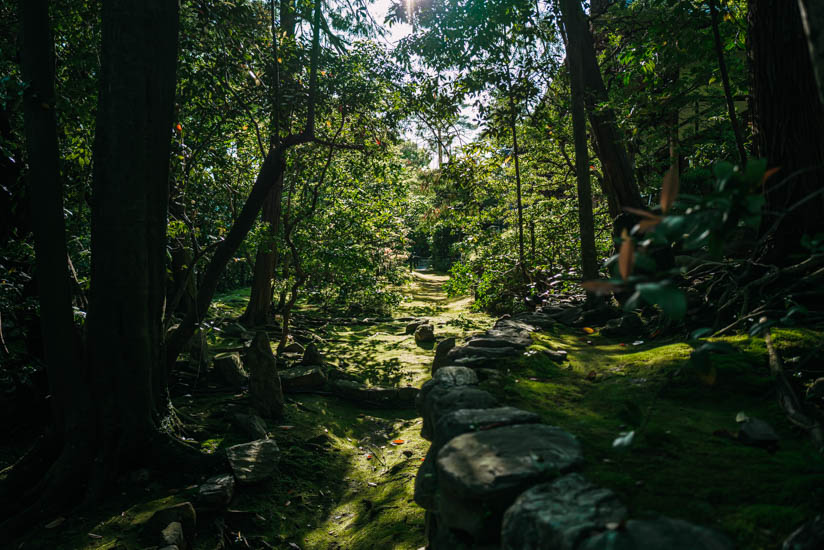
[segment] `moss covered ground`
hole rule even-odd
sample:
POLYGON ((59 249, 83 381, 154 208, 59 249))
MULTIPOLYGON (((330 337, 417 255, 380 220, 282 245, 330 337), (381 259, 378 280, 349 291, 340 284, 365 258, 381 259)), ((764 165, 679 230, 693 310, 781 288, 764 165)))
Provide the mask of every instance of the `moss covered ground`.
MULTIPOLYGON (((712 356, 712 377, 690 366, 688 345, 674 341, 620 341, 561 326, 535 335, 533 353, 512 362, 504 379, 487 383, 488 389, 511 404, 540 413, 546 422, 564 427, 579 437, 585 450, 584 473, 592 480, 617 492, 635 517, 664 514, 716 527, 732 537, 741 549, 774 549, 799 524, 819 512, 824 504, 824 461, 808 442, 808 437, 791 426, 778 407, 763 340, 738 335, 719 339, 735 346, 738 352, 712 356), (777 451, 748 446, 731 437, 737 433, 736 416, 739 412, 770 422, 781 438, 777 451), (539 351, 546 348, 568 351, 569 363, 555 363, 539 351), (636 435, 629 448, 613 448, 613 439, 633 429, 636 435)), ((780 352, 788 357, 816 347, 823 337, 819 331, 797 330, 775 330, 774 337, 780 352)))
MULTIPOLYGON (((635 517, 661 513, 716 527, 730 535, 741 549, 772 549, 800 523, 819 512, 824 504, 824 463, 802 434, 791 427, 777 407, 763 341, 740 335, 721 339, 737 348, 735 353, 713 356, 711 376, 689 366, 690 346, 676 340, 615 340, 560 325, 534 335, 534 344, 525 356, 501 364, 503 376, 482 384, 506 403, 540 413, 546 422, 560 426, 577 435, 586 451, 583 472, 592 480, 617 492, 635 517), (737 412, 770 422, 782 439, 774 451, 745 445, 734 439, 737 412), (613 448, 613 439, 632 429, 637 434, 630 447, 613 448), (546 349, 566 350, 570 361, 557 363, 541 352, 546 349)), ((416 549, 424 546, 424 513, 412 500, 414 478, 429 445, 419 435, 420 421, 411 409, 369 409, 326 395, 297 394, 290 397, 283 420, 269 424, 270 433, 283 451, 277 476, 263 485, 239 489, 229 511, 220 517, 201 516, 195 549, 215 549, 221 525, 229 547, 319 550, 416 549)), ((404 331, 403 317, 426 317, 434 322, 438 338, 465 335, 488 328, 494 319, 470 310, 470 299, 448 299, 440 288, 446 277, 418 272, 406 290, 407 298, 390 321, 311 325, 328 360, 369 384, 419 384, 429 377, 433 346, 419 346, 404 331)), ((193 498, 200 476, 183 475, 171 465, 168 472, 127 475, 110 500, 97 510, 69 516, 58 526, 43 527, 22 541, 22 548, 144 548, 139 526, 157 509, 193 498)), ((245 393, 204 392, 177 396, 173 402, 186 423, 185 435, 205 452, 218 453, 230 445, 248 440, 231 426, 231 415, 248 407, 245 393)), ((822 334, 811 330, 775 330, 775 341, 787 359, 819 347, 822 334)), ((248 290, 223 295, 213 309, 213 319, 231 320, 243 310, 248 290)), ((237 349, 241 343, 212 330, 209 341, 215 349, 237 349)), ((309 318, 321 315, 306 308, 301 313, 309 318)))

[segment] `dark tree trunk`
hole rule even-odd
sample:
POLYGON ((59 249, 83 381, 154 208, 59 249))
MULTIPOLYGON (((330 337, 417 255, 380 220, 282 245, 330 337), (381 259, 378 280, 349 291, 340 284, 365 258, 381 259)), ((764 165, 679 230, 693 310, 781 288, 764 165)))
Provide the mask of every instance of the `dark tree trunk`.
POLYGON ((615 114, 612 109, 600 107, 608 99, 607 93, 596 57, 592 35, 587 24, 586 16, 578 0, 561 0, 560 4, 563 22, 567 33, 569 47, 579 50, 586 107, 596 144, 596 151, 604 169, 605 192, 621 207, 644 208, 619 128, 618 128, 615 114))
POLYGON ((824 232, 824 196, 820 194, 824 172, 824 105, 815 99, 818 92, 797 2, 777 0, 749 0, 749 53, 751 72, 754 156, 767 158, 770 167, 780 167, 781 171, 766 182, 766 213, 762 229, 768 240, 763 260, 781 264, 791 261, 795 255, 806 252, 800 244, 802 235, 824 232))
POLYGON ((262 217, 268 229, 266 236, 266 242, 262 243, 256 255, 249 302, 243 316, 243 321, 254 326, 264 325, 271 320, 273 293, 273 281, 277 259, 277 252, 276 239, 278 238, 281 213, 281 204, 283 185, 283 171, 281 170, 276 183, 270 191, 263 206, 262 217))
POLYGON ((824 4, 819 0, 798 0, 799 7, 811 57, 813 66, 817 80, 820 100, 824 104, 824 4))
MULTIPOLYGON (((162 437, 158 429, 159 403, 164 402, 166 381, 162 351, 162 309, 165 281, 165 243, 169 163, 177 51, 178 3, 165 0, 126 0, 103 3, 101 67, 95 149, 92 219, 92 283, 88 316, 87 369, 61 370, 53 383, 52 399, 62 406, 62 437, 47 437, 17 464, 4 482, 3 494, 28 476, 40 477, 15 496, 14 508, 0 507, 8 519, 0 526, 0 539, 5 540, 44 516, 58 511, 85 487, 87 502, 92 503, 110 487, 119 471, 139 463, 157 465, 157 460, 169 460, 170 439, 162 437)), ((38 261, 52 259, 54 270, 42 274, 41 286, 62 289, 43 303, 56 302, 57 311, 44 313, 44 319, 58 321, 58 333, 45 332, 47 349, 57 349, 55 339, 65 340, 66 315, 71 316, 69 281, 62 227, 63 213, 59 206, 59 185, 56 178, 57 150, 53 143, 53 115, 30 121, 38 146, 46 171, 32 181, 47 182, 34 207, 52 242, 38 261)), ((28 17, 24 61, 39 82, 35 107, 48 114, 53 79, 46 0, 21 0, 21 11, 28 17)))
POLYGON ((59 178, 58 149, 55 108, 55 63, 47 0, 21 0, 22 40, 21 61, 23 77, 28 84, 24 96, 25 127, 29 172, 28 177, 32 229, 34 233, 40 314, 51 400, 52 418, 56 433, 62 437, 68 434, 67 426, 76 427, 77 422, 68 418, 77 408, 75 387, 81 382, 77 381, 75 340, 65 233, 62 184, 59 178))
MULTIPOLYGON (((572 40, 568 38, 567 59, 567 65, 570 77, 573 133, 575 150, 575 159, 579 221, 581 245, 582 275, 584 280, 592 280, 598 277, 598 269, 595 245, 588 144, 586 129, 586 114, 584 100, 584 85, 581 49, 572 44, 572 40)), ((594 295, 589 292, 587 297, 589 302, 594 299, 594 295)))

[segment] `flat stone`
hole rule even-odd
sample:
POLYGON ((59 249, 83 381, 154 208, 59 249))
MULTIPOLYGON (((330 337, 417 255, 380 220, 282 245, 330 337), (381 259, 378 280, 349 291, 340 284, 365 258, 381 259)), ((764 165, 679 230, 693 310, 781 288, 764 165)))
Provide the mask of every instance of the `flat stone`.
POLYGON ((819 515, 805 523, 790 535, 784 542, 782 546, 782 550, 819 550, 824 547, 824 515, 819 515))
POLYGON ((280 457, 280 451, 276 443, 269 439, 263 439, 233 446, 226 449, 226 454, 235 477, 239 483, 252 484, 261 482, 271 477, 274 473, 280 457))
POLYGON ((526 348, 532 344, 532 339, 528 337, 527 338, 517 337, 499 337, 481 336, 479 337, 474 337, 467 342, 467 346, 483 348, 501 348, 510 347, 518 349, 526 348))
POLYGON ((258 416, 239 413, 232 414, 232 424, 246 435, 254 439, 262 439, 267 438, 268 428, 264 420, 258 416))
POLYGON ((502 550, 539 550, 550 548, 561 550, 574 550, 584 540, 591 535, 605 530, 608 523, 620 523, 626 520, 627 510, 612 491, 593 485, 576 472, 559 478, 552 482, 537 485, 522 493, 504 515, 502 527, 502 550))
POLYGON ((233 389, 238 389, 248 384, 248 375, 243 366, 241 359, 240 354, 236 353, 226 353, 215 355, 213 362, 213 366, 215 371, 223 382, 233 389))
POLYGON ((556 324, 556 320, 549 316, 541 313, 533 312, 525 312, 516 314, 511 317, 511 321, 521 322, 526 324, 544 329, 550 328, 556 324))
POLYGON ((731 550, 735 547, 728 538, 719 532, 681 520, 662 517, 654 520, 629 520, 623 529, 603 532, 584 541, 578 550, 731 550))
POLYGON ((327 376, 322 367, 318 366, 300 366, 284 370, 280 372, 281 383, 285 392, 309 389, 315 389, 323 387, 327 381, 327 376))
POLYGON ((409 335, 413 335, 416 331, 418 327, 428 322, 424 319, 413 319, 408 322, 405 328, 405 334, 409 335))
POLYGON ((449 412, 460 409, 476 409, 497 407, 498 403, 496 398, 486 391, 469 386, 459 386, 455 387, 437 387, 428 393, 423 404, 423 420, 421 432, 421 436, 428 440, 433 438, 434 426, 438 419, 449 412))
POLYGON ((454 362, 467 357, 481 357, 491 359, 498 359, 504 357, 510 357, 519 355, 522 349, 509 346, 497 347, 479 347, 472 345, 467 345, 454 348, 447 354, 447 358, 454 362))
POLYGON ((230 474, 222 474, 208 479, 199 486, 197 496, 197 503, 199 507, 212 510, 222 509, 229 504, 234 494, 235 482, 234 477, 230 474))
POLYGON ((435 338, 433 325, 427 323, 422 325, 418 326, 414 333, 415 342, 419 344, 424 343, 429 343, 434 342, 435 338))
POLYGON ((550 317, 560 323, 567 325, 571 325, 577 321, 583 312, 583 308, 576 306, 572 307, 558 308, 547 314, 550 317))
POLYGON ((442 367, 448 365, 447 355, 449 351, 455 347, 456 340, 453 336, 440 341, 436 346, 435 351, 435 355, 433 360, 431 372, 434 373, 442 367))
POLYGON ((502 318, 497 321, 492 329, 510 331, 514 330, 521 331, 528 333, 534 332, 538 330, 536 326, 520 321, 507 318, 502 318))
POLYGON ((445 414, 435 422, 432 447, 439 449, 453 438, 463 434, 478 431, 482 431, 499 427, 520 424, 532 424, 540 422, 540 418, 537 414, 512 407, 499 407, 495 408, 471 409, 458 409, 445 414))
POLYGON ((504 512, 524 490, 535 484, 551 480, 561 472, 569 470, 581 461, 580 444, 572 435, 556 427, 539 424, 528 424, 503 427, 463 434, 454 438, 441 448, 437 456, 437 474, 439 486, 438 511, 442 520, 451 528, 463 530, 471 535, 476 542, 496 542, 500 537, 501 523, 504 512))
POLYGON ((553 361, 562 362, 568 360, 568 352, 561 350, 552 350, 546 349, 541 352, 547 356, 553 361))

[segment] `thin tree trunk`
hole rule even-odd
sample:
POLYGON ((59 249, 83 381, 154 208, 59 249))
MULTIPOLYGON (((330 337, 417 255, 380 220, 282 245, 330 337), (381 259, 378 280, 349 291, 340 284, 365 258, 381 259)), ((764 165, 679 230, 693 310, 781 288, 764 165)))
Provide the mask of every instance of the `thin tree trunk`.
MULTIPOLYGON (((574 138, 576 175, 583 280, 591 280, 598 277, 598 269, 595 245, 588 147, 588 142, 586 132, 586 116, 584 100, 584 83, 581 50, 573 45, 569 39, 567 53, 567 65, 570 77, 573 133, 574 138)), ((594 295, 588 292, 586 301, 590 302, 594 299, 594 295)))
POLYGON ((747 157, 740 127, 737 119, 734 100, 732 94, 719 30, 716 0, 709 0, 709 5, 711 16, 715 50, 720 71, 731 125, 733 130, 739 155, 740 164, 742 168, 746 165, 747 157))
POLYGON ((612 109, 600 106, 608 99, 607 93, 596 57, 592 36, 586 21, 586 16, 578 0, 561 0, 560 4, 563 22, 568 36, 568 48, 579 50, 586 108, 597 147, 597 153, 603 166, 607 191, 614 195, 615 201, 621 207, 644 208, 617 122, 615 114, 612 109))
POLYGON ((528 271, 525 258, 524 247, 524 231, 521 178, 520 174, 519 157, 517 134, 517 130, 514 113, 514 105, 510 96, 510 100, 513 111, 511 118, 510 125, 513 143, 513 155, 515 167, 517 201, 518 223, 518 242, 519 260, 521 271, 525 281, 528 280, 528 271))

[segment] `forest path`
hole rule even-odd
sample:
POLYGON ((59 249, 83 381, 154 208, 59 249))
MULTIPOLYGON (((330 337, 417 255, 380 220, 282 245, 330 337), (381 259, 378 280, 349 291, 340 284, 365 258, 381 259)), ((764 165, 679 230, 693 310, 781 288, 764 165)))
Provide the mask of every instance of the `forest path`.
POLYGON ((485 313, 471 312, 472 297, 448 297, 443 287, 450 276, 429 271, 412 271, 412 279, 403 289, 404 299, 394 313, 392 321, 364 324, 330 326, 324 351, 328 359, 333 362, 343 360, 347 371, 373 385, 412 385, 417 387, 429 377, 435 344, 416 344, 413 334, 405 334, 406 319, 426 319, 434 325, 436 340, 452 337, 460 339, 471 333, 489 328, 494 319, 485 313))
MULTIPOLYGON (((274 519, 265 536, 270 541, 281 540, 280 548, 300 548, 304 550, 373 550, 377 548, 416 550, 424 545, 424 512, 413 500, 414 479, 430 444, 420 436, 420 421, 415 410, 406 407, 373 409, 359 403, 325 395, 291 394, 283 423, 294 428, 273 434, 283 452, 279 469, 283 475, 268 491, 256 493, 241 493, 232 507, 257 511, 261 516, 274 519)), ((403 300, 391 318, 363 319, 346 323, 330 323, 316 332, 322 340, 319 346, 327 361, 370 386, 419 385, 429 377, 434 353, 434 344, 419 345, 405 330, 409 318, 425 319, 433 323, 437 340, 449 337, 461 338, 490 326, 493 320, 489 315, 470 311, 472 299, 468 297, 449 298, 443 288, 449 276, 426 271, 413 271, 409 282, 402 288, 403 300)))

